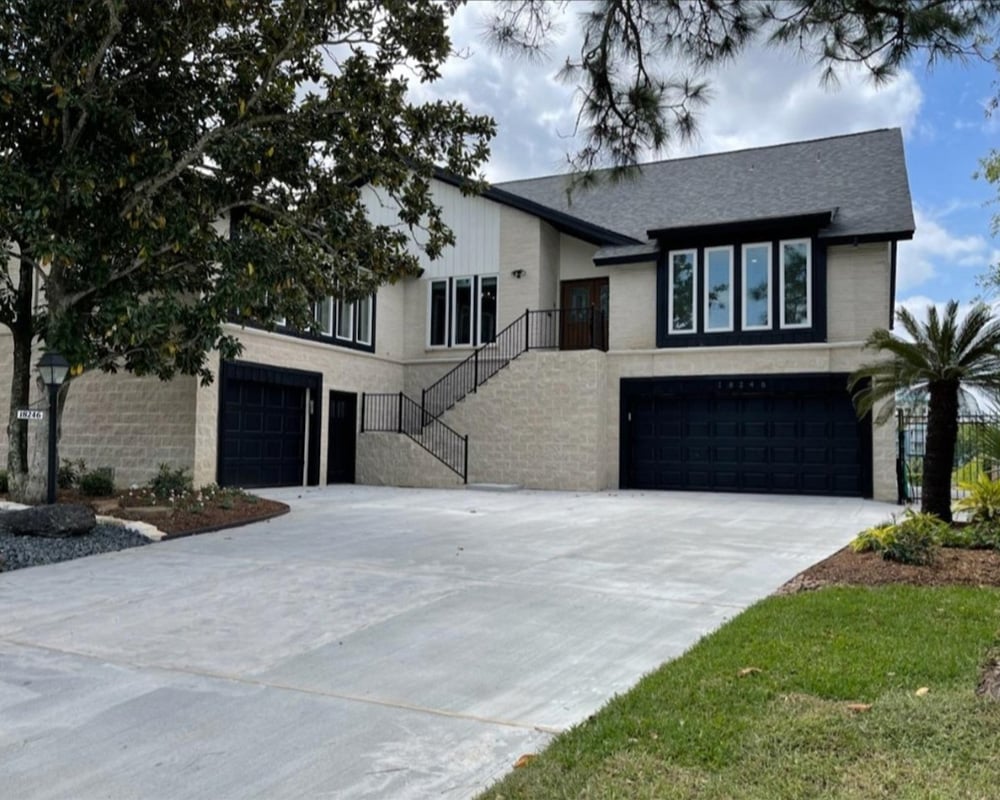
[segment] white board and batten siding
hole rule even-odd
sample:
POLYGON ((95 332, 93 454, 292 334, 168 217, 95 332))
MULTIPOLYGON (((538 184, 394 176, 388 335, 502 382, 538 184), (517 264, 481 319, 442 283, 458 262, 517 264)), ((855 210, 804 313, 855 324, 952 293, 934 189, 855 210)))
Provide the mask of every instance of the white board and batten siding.
MULTIPOLYGON (((462 195, 459 189, 436 180, 432 188, 434 202, 442 208, 443 219, 455 235, 455 245, 446 248, 436 260, 432 261, 411 242, 410 248, 419 258, 425 279, 499 273, 500 233, 500 208, 496 203, 479 197, 462 195)), ((365 187, 364 196, 371 220, 375 223, 406 229, 397 217, 397 206, 381 191, 365 187)), ((422 242, 427 235, 418 229, 413 235, 422 242)))

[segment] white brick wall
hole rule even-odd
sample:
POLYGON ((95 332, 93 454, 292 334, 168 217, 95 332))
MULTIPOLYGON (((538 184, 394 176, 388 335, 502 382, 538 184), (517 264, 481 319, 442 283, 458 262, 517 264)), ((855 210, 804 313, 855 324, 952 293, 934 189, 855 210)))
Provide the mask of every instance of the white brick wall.
MULTIPOLYGON (((153 377, 139 377, 126 373, 114 375, 94 372, 76 378, 70 384, 61 420, 59 459, 85 459, 88 468, 108 466, 114 469, 116 483, 121 486, 145 482, 155 474, 160 463, 190 469, 193 463, 195 427, 195 379, 182 377, 165 383, 153 377)), ((8 444, 6 431, 9 402, 12 355, 11 337, 4 332, 0 337, 0 410, 4 422, 0 426, 0 470, 6 466, 8 444)), ((46 425, 43 421, 30 425, 46 425)))
MULTIPOLYGON (((443 416, 443 421, 459 433, 469 435, 469 482, 519 484, 533 488, 594 490, 605 487, 606 378, 604 353, 596 351, 553 352, 533 351, 521 356, 443 416)), ((403 436, 387 435, 408 443, 400 445, 400 461, 390 469, 384 462, 391 459, 382 452, 385 442, 368 443, 369 434, 363 434, 359 443, 359 454, 365 450, 365 478, 375 480, 390 475, 403 485, 425 485, 419 471, 425 468, 426 459, 408 454, 416 446, 403 436), (419 470, 411 474, 406 469, 419 470)), ((438 481, 433 472, 428 479, 438 481)))
POLYGON ((864 341, 874 328, 889 326, 890 293, 890 256, 888 243, 873 243, 854 246, 829 247, 827 261, 827 306, 828 310, 827 339, 832 342, 864 341))

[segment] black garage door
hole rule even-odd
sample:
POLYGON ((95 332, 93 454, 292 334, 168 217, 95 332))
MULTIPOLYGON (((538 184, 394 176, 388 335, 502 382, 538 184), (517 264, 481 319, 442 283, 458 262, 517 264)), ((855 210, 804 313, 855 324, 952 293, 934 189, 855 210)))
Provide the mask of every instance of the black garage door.
POLYGON ((858 496, 871 496, 871 441, 869 420, 858 423, 846 385, 846 374, 723 377, 680 379, 627 379, 622 381, 622 486, 638 488, 858 496))
MULTIPOLYGON (((307 445, 307 428, 310 424, 307 389, 319 384, 317 375, 297 371, 243 363, 228 363, 223 365, 220 404, 219 485, 247 487, 302 485, 307 455, 313 448, 307 445)), ((310 458, 310 484, 313 470, 312 458, 310 458)))

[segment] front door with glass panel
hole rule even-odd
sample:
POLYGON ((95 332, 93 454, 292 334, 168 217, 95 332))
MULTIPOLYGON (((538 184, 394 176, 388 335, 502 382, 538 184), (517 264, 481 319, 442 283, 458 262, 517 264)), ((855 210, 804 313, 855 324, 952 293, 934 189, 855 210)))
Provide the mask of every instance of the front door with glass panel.
POLYGON ((608 335, 608 306, 609 290, 607 277, 606 278, 566 281, 561 283, 561 304, 562 314, 561 337, 561 349, 567 350, 597 348, 606 350, 608 335))

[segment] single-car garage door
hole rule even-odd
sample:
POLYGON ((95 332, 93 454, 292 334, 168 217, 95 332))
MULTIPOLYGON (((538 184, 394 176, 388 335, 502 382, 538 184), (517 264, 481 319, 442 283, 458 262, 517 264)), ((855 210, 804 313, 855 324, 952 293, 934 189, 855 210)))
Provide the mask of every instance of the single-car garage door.
POLYGON ((621 385, 622 411, 621 486, 637 488, 860 496, 872 496, 870 421, 858 421, 846 385, 846 374, 823 374, 819 375, 753 376, 670 379, 623 379, 621 385))
POLYGON ((302 485, 307 456, 309 455, 309 483, 315 483, 313 476, 312 440, 317 432, 309 406, 315 407, 320 376, 295 370, 243 363, 225 363, 222 370, 220 405, 220 427, 218 480, 220 485, 247 487, 302 485))

